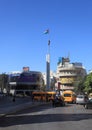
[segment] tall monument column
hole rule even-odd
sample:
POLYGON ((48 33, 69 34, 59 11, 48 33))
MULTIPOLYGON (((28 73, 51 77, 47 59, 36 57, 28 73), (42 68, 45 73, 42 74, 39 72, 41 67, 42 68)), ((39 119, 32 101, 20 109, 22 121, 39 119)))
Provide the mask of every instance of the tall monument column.
POLYGON ((48 54, 46 56, 46 90, 50 90, 50 40, 48 40, 48 54))

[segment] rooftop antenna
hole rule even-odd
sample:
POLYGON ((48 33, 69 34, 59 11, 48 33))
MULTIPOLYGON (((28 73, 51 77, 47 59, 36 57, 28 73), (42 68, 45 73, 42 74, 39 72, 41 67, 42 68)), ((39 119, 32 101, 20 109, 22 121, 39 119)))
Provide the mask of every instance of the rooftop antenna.
POLYGON ((68 52, 68 57, 70 60, 70 52, 68 52))

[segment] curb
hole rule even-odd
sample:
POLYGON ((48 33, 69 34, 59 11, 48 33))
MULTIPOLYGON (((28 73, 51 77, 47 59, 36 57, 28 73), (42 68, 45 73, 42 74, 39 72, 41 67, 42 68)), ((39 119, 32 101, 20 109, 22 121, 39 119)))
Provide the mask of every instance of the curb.
POLYGON ((7 115, 15 113, 19 111, 24 110, 28 108, 32 108, 33 107, 42 105, 46 104, 50 104, 46 102, 38 102, 34 103, 36 102, 31 103, 33 102, 29 102, 24 104, 23 104, 10 107, 11 108, 4 111, 6 112, 2 112, 0 115, 0 117, 3 117, 7 115))

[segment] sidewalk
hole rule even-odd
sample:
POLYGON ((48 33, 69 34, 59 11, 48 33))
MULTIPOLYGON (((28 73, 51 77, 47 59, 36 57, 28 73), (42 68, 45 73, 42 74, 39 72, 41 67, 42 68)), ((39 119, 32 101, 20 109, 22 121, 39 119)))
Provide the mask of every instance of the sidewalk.
POLYGON ((13 102, 13 97, 10 97, 6 96, 1 98, 0 99, 0 117, 3 116, 7 115, 8 114, 16 112, 26 108, 35 106, 45 103, 43 102, 32 102, 30 97, 17 97, 15 98, 15 102, 13 102))

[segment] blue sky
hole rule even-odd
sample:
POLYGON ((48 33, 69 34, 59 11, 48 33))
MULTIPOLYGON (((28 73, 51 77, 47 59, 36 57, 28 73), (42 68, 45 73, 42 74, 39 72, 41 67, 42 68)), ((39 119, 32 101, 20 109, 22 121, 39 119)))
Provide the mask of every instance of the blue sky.
POLYGON ((61 57, 66 57, 70 54, 70 62, 82 62, 83 65, 86 69, 88 71, 92 69, 92 0, 0 0, 0 62, 0 73, 8 72, 18 70, 22 70, 22 67, 26 66, 30 66, 30 70, 34 70, 44 72, 46 71, 46 55, 48 51, 48 42, 49 38, 51 40, 50 49, 50 54, 51 58, 50 60, 51 66, 50 66, 52 71, 56 71, 57 67, 58 58, 61 57), (49 28, 50 32, 49 34, 45 35, 42 33, 49 28))

